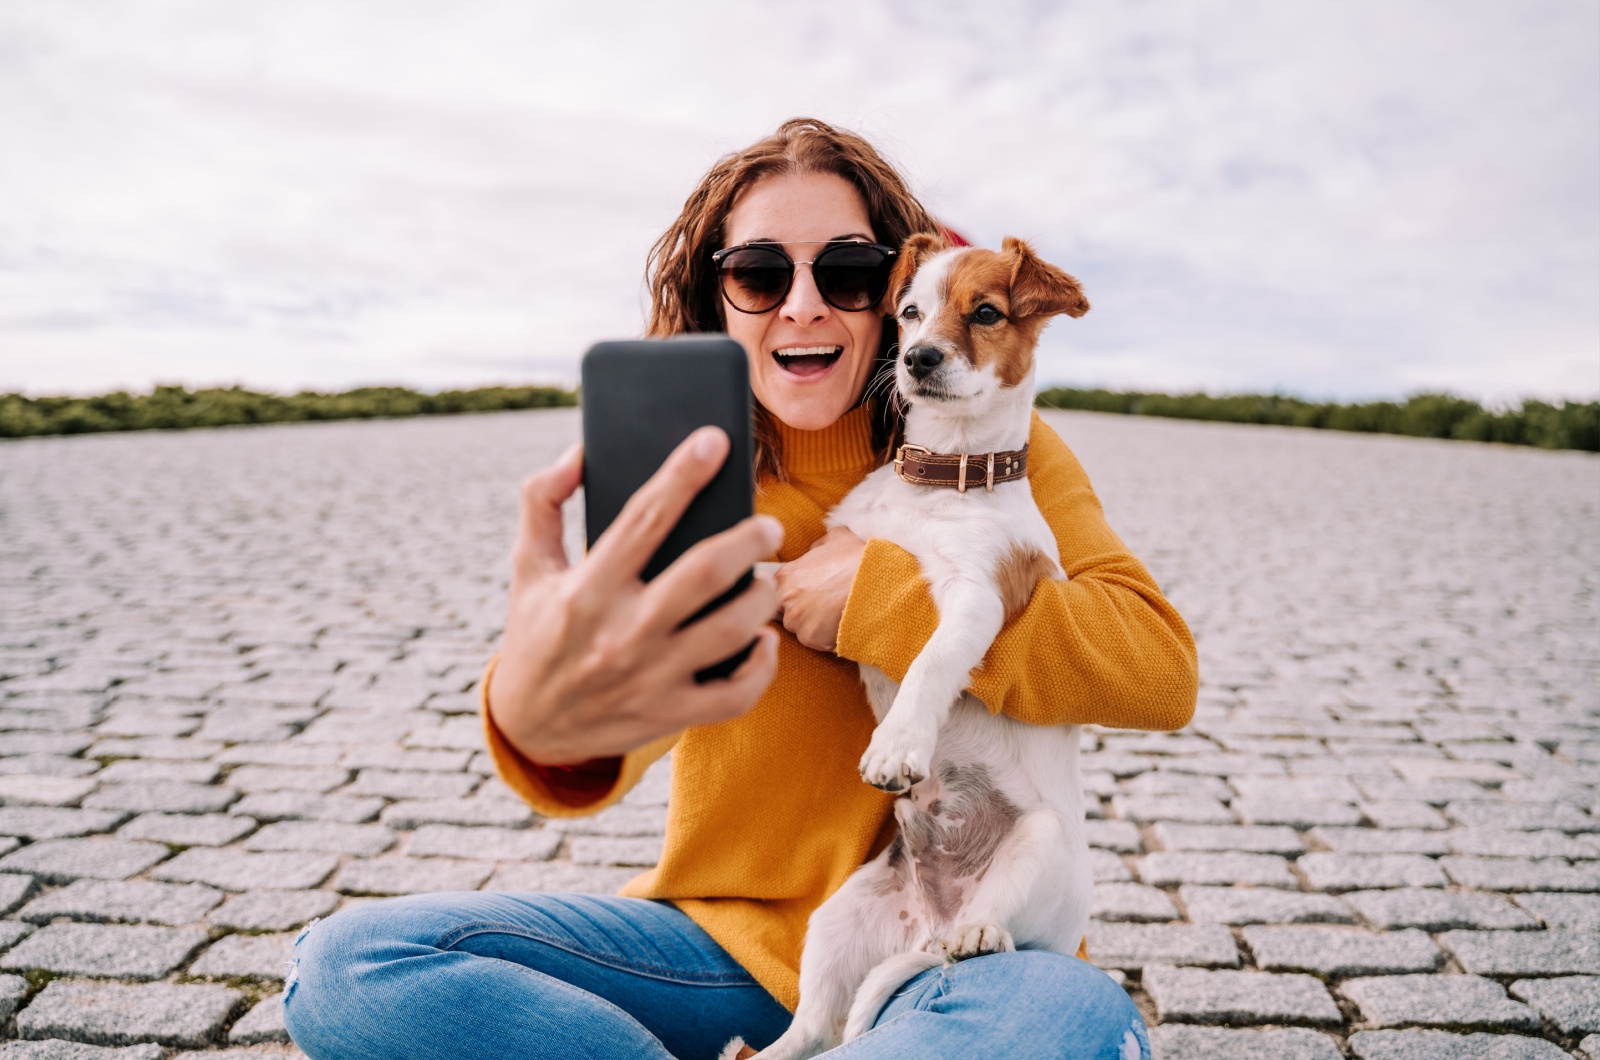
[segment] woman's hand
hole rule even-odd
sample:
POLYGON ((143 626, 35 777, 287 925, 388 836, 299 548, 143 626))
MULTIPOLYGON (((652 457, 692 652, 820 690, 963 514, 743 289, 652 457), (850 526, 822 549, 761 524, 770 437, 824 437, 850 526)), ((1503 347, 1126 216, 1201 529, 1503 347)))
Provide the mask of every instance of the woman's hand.
POLYGON ((533 761, 554 766, 621 754, 682 728, 729 719, 747 712, 770 683, 776 668, 776 632, 765 624, 776 615, 776 591, 770 579, 757 578, 745 592, 694 624, 680 629, 682 623, 777 548, 783 532, 771 517, 754 517, 695 545, 647 585, 639 574, 692 500, 722 466, 729 449, 727 435, 707 427, 692 434, 634 496, 581 562, 569 566, 562 544, 561 507, 582 482, 582 450, 575 445, 553 465, 529 477, 522 487, 521 523, 513 555, 508 617, 500 657, 490 684, 488 702, 494 722, 514 746, 533 761), (692 674, 736 654, 754 639, 758 642, 748 659, 727 679, 696 685, 692 674))
POLYGON ((832 528, 801 557, 778 568, 775 578, 784 626, 806 647, 821 651, 833 651, 837 646, 839 629, 849 592, 866 546, 865 541, 844 528, 832 528))

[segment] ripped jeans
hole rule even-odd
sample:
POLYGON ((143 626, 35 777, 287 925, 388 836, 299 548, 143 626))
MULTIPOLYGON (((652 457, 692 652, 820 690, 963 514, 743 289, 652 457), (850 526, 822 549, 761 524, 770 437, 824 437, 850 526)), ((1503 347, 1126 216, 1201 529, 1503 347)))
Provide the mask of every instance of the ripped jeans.
MULTIPOLYGON (((692 921, 669 904, 639 899, 572 894, 467 892, 422 895, 370 903, 314 923, 298 938, 285 985, 285 1021, 291 1037, 312 1060, 541 1060, 714 1060, 728 1039, 738 1034, 759 1048, 776 1039, 791 1015, 692 921)), ((825 1055, 839 1060, 998 1057, 1014 1060, 1150 1060, 1145 1026, 1130 998, 1107 975, 1083 961, 1051 953, 1028 951, 980 957, 918 975, 890 1000, 869 1032, 825 1055)))

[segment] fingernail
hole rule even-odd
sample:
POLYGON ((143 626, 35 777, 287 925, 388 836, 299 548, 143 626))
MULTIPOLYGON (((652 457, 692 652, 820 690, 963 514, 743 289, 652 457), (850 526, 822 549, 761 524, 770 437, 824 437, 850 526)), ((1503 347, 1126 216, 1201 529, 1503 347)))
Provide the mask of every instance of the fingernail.
POLYGON ((784 535, 784 528, 779 520, 769 515, 761 515, 756 517, 758 522, 762 524, 763 533, 766 539, 769 548, 775 550, 782 542, 784 535))
POLYGON ((705 460, 715 459, 722 455, 726 442, 725 432, 718 428, 706 428, 701 431, 699 436, 694 444, 693 451, 698 458, 705 460))

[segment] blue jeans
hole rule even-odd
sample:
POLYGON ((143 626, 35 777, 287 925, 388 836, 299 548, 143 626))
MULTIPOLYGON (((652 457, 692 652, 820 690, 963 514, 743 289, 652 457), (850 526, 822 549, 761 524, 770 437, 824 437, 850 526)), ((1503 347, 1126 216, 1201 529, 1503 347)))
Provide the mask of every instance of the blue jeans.
MULTIPOLYGON (((791 1015, 690 919, 665 902, 588 895, 467 892, 423 895, 371 903, 313 924, 298 938, 285 989, 285 1020, 292 1039, 314 1060, 540 1060, 712 1060, 734 1034, 761 1048, 783 1033, 791 1015)), ((1085 962, 1051 953, 1025 952, 980 957, 918 975, 887 1004, 872 1031, 825 1055, 845 1060, 998 1056, 1011 1060, 1149 1060, 1145 1025, 1127 995, 1109 977, 1085 962)))

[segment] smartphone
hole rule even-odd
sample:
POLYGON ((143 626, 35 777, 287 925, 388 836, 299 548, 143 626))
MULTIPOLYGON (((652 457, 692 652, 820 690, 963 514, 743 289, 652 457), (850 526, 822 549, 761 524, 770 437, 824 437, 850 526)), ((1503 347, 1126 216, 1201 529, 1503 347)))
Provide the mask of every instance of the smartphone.
MULTIPOLYGON (((750 389, 746 354, 738 343, 718 333, 664 339, 602 342, 592 346, 582 360, 580 402, 582 416, 586 538, 591 549, 626 503, 686 437, 700 427, 714 425, 726 431, 732 445, 723 467, 693 501, 642 571, 642 580, 649 581, 700 540, 728 529, 753 514, 754 494, 750 389)), ((729 676, 752 651, 755 641, 730 658, 695 674, 700 683, 729 676)), ((753 578, 751 571, 683 623, 688 626, 743 592, 753 578)))

